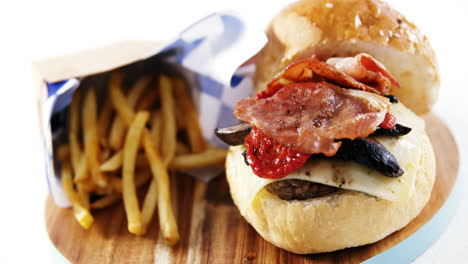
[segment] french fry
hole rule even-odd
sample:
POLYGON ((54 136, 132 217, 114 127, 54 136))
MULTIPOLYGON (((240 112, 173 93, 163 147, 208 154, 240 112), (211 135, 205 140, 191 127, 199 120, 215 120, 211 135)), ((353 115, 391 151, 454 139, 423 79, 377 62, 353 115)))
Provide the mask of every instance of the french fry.
POLYGON ((177 130, 180 131, 182 131, 186 129, 187 128, 186 125, 185 114, 180 106, 175 108, 176 122, 177 130))
POLYGON ((161 112, 159 111, 155 111, 153 115, 151 121, 151 134, 153 138, 155 146, 159 149, 161 138, 161 131, 162 121, 161 112))
POLYGON ((90 210, 90 204, 89 197, 90 199, 89 192, 86 191, 83 185, 77 184, 77 193, 83 207, 87 209, 88 210, 90 210))
POLYGON ((109 137, 109 146, 114 150, 120 150, 122 147, 125 134, 126 130, 126 127, 122 120, 116 116, 112 124, 109 137))
POLYGON ((97 103, 95 90, 91 88, 88 91, 84 100, 82 112, 82 124, 87 162, 88 168, 92 178, 95 184, 100 187, 105 187, 107 183, 105 176, 105 174, 100 171, 100 159, 101 155, 98 141, 97 122, 97 103))
POLYGON ((126 99, 121 87, 121 83, 123 79, 123 72, 115 72, 110 76, 109 87, 109 94, 114 108, 117 113, 119 118, 123 120, 126 125, 130 125, 133 121, 135 114, 132 108, 128 103, 127 99, 126 99))
POLYGON ((106 100, 102 109, 99 115, 98 122, 98 131, 99 141, 101 145, 107 147, 109 143, 108 140, 108 131, 111 121, 113 109, 110 100, 106 100))
POLYGON ((141 96, 150 83, 152 79, 152 78, 148 76, 144 76, 139 79, 132 87, 129 92, 127 100, 132 109, 135 109, 136 106, 138 101, 141 97, 141 96))
MULTIPOLYGON (((116 116, 113 123, 109 140, 110 145, 114 150, 118 150, 122 147, 125 134, 126 130, 126 126, 124 122, 117 116, 116 116)), ((143 92, 150 82, 151 78, 147 76, 141 78, 133 85, 128 94, 128 99, 127 97, 128 102, 133 109, 135 108, 136 104, 143 93, 143 92)), ((120 82, 122 82, 123 76, 120 82)))
POLYGON ((105 160, 109 159, 112 152, 113 151, 109 148, 100 146, 102 147, 101 152, 101 161, 104 160, 105 160))
MULTIPOLYGON (((107 172, 116 171, 122 167, 123 154, 122 151, 118 151, 110 158, 103 163, 100 168, 102 172, 103 171, 107 172)), ((138 154, 136 161, 136 168, 149 168, 149 165, 147 160, 144 156, 144 154, 138 154)))
POLYGON ((150 86, 148 90, 147 88, 146 91, 138 103, 137 108, 136 108, 138 111, 145 110, 149 109, 156 101, 158 98, 159 100, 159 92, 156 85, 155 87, 150 86))
POLYGON ((143 133, 143 142, 145 151, 150 162, 152 172, 158 188, 157 192, 158 208, 160 227, 165 240, 168 245, 173 245, 177 243, 180 237, 179 236, 178 229, 172 209, 171 198, 170 199, 169 178, 166 169, 162 161, 157 152, 149 132, 146 129, 143 133))
MULTIPOLYGON (((88 171, 86 153, 82 151, 80 146, 78 137, 79 133, 80 125, 80 111, 81 95, 80 91, 76 91, 73 96, 72 101, 70 105, 69 122, 69 139, 70 149, 71 163, 74 174, 74 182, 78 182, 82 181, 88 177, 87 169, 88 171)), ((83 127, 84 130, 84 124, 83 127)), ((82 133, 85 134, 85 132, 82 133)))
POLYGON ((101 209, 109 206, 115 203, 121 199, 122 198, 121 194, 115 193, 108 195, 90 204, 90 208, 93 210, 101 209))
POLYGON ((95 184, 91 178, 88 178, 84 180, 75 184, 84 192, 89 194, 92 193, 99 195, 107 195, 112 193, 113 191, 113 186, 108 183, 106 187, 100 187, 95 184))
POLYGON ((186 130, 188 135, 189 142, 192 152, 198 153, 204 151, 206 148, 206 143, 201 130, 199 122, 198 115, 196 111, 192 101, 187 91, 185 84, 183 80, 179 78, 175 78, 173 82, 174 82, 174 90, 175 98, 178 103, 178 105, 184 114, 186 130))
POLYGON ((138 234, 143 234, 143 227, 141 221, 141 214, 136 193, 136 188, 134 178, 135 163, 140 140, 141 133, 145 127, 146 123, 149 118, 149 112, 138 112, 135 117, 129 128, 125 141, 123 152, 122 184, 122 190, 125 210, 127 214, 128 228, 131 233, 138 234))
POLYGON ((157 203, 157 182, 154 178, 151 182, 151 183, 145 196, 143 204, 141 218, 142 216, 142 223, 145 230, 146 231, 152 219, 157 203))
MULTIPOLYGON (((79 144, 79 138, 78 138, 80 126, 80 111, 81 95, 80 91, 76 91, 73 95, 69 110, 69 126, 68 133, 70 150, 71 164, 75 177, 76 178, 78 174, 78 169, 82 170, 84 168, 80 168, 83 166, 81 159, 83 154, 81 148, 79 144)), ((87 175, 82 175, 83 171, 80 171, 80 177, 86 176, 87 175)))
POLYGON ((88 229, 94 221, 94 219, 88 210, 82 205, 80 200, 73 187, 72 174, 70 166, 67 162, 63 162, 62 167, 61 174, 62 186, 72 206, 74 213, 75 218, 77 219, 81 226, 82 226, 86 229, 88 229))
POLYGON ((167 166, 175 155, 176 149, 176 138, 177 132, 176 125, 175 110, 175 106, 174 99, 172 93, 172 85, 168 77, 162 74, 159 79, 160 83, 161 106, 162 112, 163 122, 162 139, 164 143, 161 146, 161 153, 163 157, 164 164, 167 166))
MULTIPOLYGON (((59 160, 63 163, 68 163, 70 159, 70 150, 69 145, 61 145, 58 149, 58 155, 57 153, 59 160)), ((88 193, 79 185, 77 185, 77 194, 81 203, 83 207, 89 210, 89 193, 88 193)), ((85 160, 82 156, 82 158, 80 161, 85 160)))
POLYGON ((108 148, 104 147, 101 150, 101 161, 106 160, 110 157, 112 150, 108 148))
POLYGON ((57 156, 60 161, 64 162, 70 159, 70 149, 69 145, 65 144, 66 145, 60 145, 57 150, 57 156))
POLYGON ((175 157, 172 161, 170 165, 170 169, 177 169, 181 170, 190 169, 201 168, 207 166, 219 164, 219 163, 224 161, 226 157, 227 151, 223 149, 209 148, 203 152, 197 153, 180 155, 175 157))
POLYGON ((107 160, 101 164, 100 169, 102 171, 115 171, 121 168, 122 164, 123 152, 121 151, 117 151, 116 153, 107 160))
MULTIPOLYGON (((158 189, 158 210, 161 230, 166 242, 170 245, 174 245, 179 239, 179 235, 174 215, 172 209, 169 186, 169 178, 165 167, 158 153, 151 136, 150 132, 145 128, 142 133, 144 149, 150 163, 153 177, 156 181, 158 189)), ((126 101, 122 91, 119 86, 114 83, 119 78, 112 78, 115 76, 112 76, 109 88, 112 102, 119 116, 128 124, 132 123, 135 114, 126 101)))
POLYGON ((96 188, 96 187, 91 178, 88 178, 76 183, 82 190, 83 191, 90 193, 94 191, 96 188))
POLYGON ((74 180, 77 184, 77 182, 81 182, 87 179, 88 177, 88 171, 86 154, 84 153, 83 152, 79 161, 78 166, 75 171, 74 180))

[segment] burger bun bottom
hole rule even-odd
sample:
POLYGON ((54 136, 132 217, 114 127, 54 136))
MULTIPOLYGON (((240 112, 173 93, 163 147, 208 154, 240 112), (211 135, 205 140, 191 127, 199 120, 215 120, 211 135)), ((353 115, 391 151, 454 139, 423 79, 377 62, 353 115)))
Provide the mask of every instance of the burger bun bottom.
MULTIPOLYGON (((405 226, 417 216, 429 200, 435 179, 435 160, 432 146, 425 132, 421 136, 421 155, 418 164, 414 164, 418 169, 414 189, 408 200, 392 202, 359 192, 348 190, 342 190, 330 195, 301 201, 295 200, 289 201, 283 200, 263 189, 256 195, 250 206, 242 213, 244 217, 264 239, 281 248, 299 254, 327 252, 373 243, 382 239, 405 226)), ((234 167, 240 164, 229 164, 229 155, 226 164, 226 173, 232 197, 238 208, 240 196, 232 190, 239 190, 241 183, 234 167)))

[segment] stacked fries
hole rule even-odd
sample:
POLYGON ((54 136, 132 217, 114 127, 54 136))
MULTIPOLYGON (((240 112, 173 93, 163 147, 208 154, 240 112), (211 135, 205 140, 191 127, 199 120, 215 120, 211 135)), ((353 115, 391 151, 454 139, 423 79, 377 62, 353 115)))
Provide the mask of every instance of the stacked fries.
POLYGON ((205 141, 201 132, 198 116, 183 80, 179 78, 162 75, 156 77, 146 76, 140 78, 126 91, 123 85, 125 74, 121 72, 112 72, 105 98, 100 98, 103 103, 99 107, 95 87, 90 87, 84 94, 82 90, 75 92, 69 110, 68 144, 60 146, 57 154, 61 162, 62 186, 72 205, 75 217, 84 228, 90 228, 94 219, 89 211, 107 207, 122 199, 127 216, 129 232, 139 235, 146 234, 157 206, 161 231, 166 242, 170 245, 177 243, 179 235, 170 196, 170 181, 168 170, 183 170, 221 164, 225 160, 226 150, 211 148, 205 141), (151 181, 141 205, 137 195, 140 187, 151 181))

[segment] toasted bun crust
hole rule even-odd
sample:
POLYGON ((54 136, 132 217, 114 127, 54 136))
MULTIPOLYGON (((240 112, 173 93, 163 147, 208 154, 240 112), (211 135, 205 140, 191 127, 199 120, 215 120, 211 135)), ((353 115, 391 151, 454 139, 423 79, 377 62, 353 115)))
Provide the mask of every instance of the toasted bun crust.
POLYGON ((314 54, 323 59, 333 57, 352 56, 362 52, 368 53, 385 65, 401 84, 401 88, 392 92, 406 105, 417 114, 422 114, 430 111, 438 96, 439 80, 438 68, 434 53, 426 37, 411 23, 386 3, 378 0, 303 0, 289 6, 272 20, 267 30, 269 41, 257 57, 257 69, 255 79, 256 90, 264 89, 273 76, 289 64, 297 60, 307 58, 314 54))
MULTIPOLYGON (((402 228, 418 215, 429 199, 435 178, 435 160, 432 145, 424 132, 421 146, 422 150, 419 164, 414 164, 419 168, 414 190, 409 200, 394 202, 384 200, 354 191, 342 190, 332 195, 301 201, 284 201, 263 189, 257 195, 252 204, 244 214, 245 219, 268 241, 279 247, 298 254, 328 252, 375 242, 402 228)), ((226 164, 226 173, 234 203, 239 204, 238 195, 232 191, 241 188, 238 175, 233 174, 232 165, 226 164)))

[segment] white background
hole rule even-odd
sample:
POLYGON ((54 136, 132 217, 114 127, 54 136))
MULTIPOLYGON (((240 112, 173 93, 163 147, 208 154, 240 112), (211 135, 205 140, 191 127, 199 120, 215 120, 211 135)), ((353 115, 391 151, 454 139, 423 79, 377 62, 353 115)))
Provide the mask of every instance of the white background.
MULTIPOLYGON (((29 61, 112 43, 120 40, 133 39, 165 40, 171 38, 178 32, 191 23, 214 11, 234 9, 249 15, 253 24, 264 25, 284 2, 279 0, 271 1, 211 1, 207 0, 189 1, 178 0, 141 2, 137 1, 125 1, 122 5, 116 1, 46 1, 3 1, 0 5, 0 204, 0 263, 57 263, 57 254, 48 239, 45 229, 43 210, 47 192, 44 164, 39 133, 34 91, 30 75, 29 61)), ((467 63, 468 4, 464 1, 447 0, 443 1, 415 1, 393 0, 391 4, 419 26, 428 37, 439 58, 442 83, 439 101, 433 110, 447 122, 456 136, 461 154, 461 164, 458 184, 463 185, 462 190, 468 190, 468 181, 464 179, 467 172, 467 159, 468 141, 465 136, 468 129, 467 81, 468 73, 467 63)), ((468 196, 462 193, 460 205, 453 220, 441 238, 422 256, 417 259, 416 263, 468 263, 468 222, 468 206, 464 201, 468 196)))

